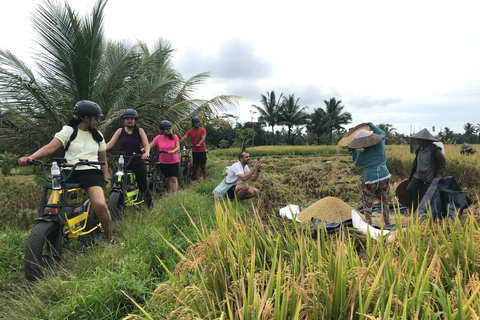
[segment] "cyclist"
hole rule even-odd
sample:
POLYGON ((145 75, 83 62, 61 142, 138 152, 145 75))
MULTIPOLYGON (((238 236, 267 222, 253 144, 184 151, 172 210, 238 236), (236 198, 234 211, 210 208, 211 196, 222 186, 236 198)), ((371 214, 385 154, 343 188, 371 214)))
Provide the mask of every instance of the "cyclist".
POLYGON ((136 110, 132 109, 127 109, 123 112, 122 117, 124 120, 124 128, 119 128, 106 145, 106 149, 107 151, 114 147, 117 142, 120 141, 120 150, 124 152, 126 156, 132 156, 134 153, 141 154, 141 145, 143 144, 144 148, 144 152, 141 158, 139 157, 132 158, 126 169, 131 170, 134 172, 140 192, 138 201, 142 200, 142 195, 145 195, 148 187, 147 177, 147 173, 144 159, 148 159, 150 155, 150 146, 148 142, 148 139, 143 129, 138 127, 136 123, 138 119, 138 114, 136 110))
MULTIPOLYGON (((74 116, 69 120, 68 125, 64 126, 61 131, 56 133, 53 139, 47 144, 29 156, 20 158, 17 162, 22 165, 26 164, 28 160, 40 158, 51 154, 57 150, 62 144, 65 148, 65 158, 68 164, 75 164, 81 159, 86 159, 92 161, 104 161, 106 165, 98 166, 78 166, 68 181, 71 183, 80 183, 85 190, 90 200, 92 206, 104 230, 108 243, 113 244, 113 233, 110 213, 107 207, 104 196, 103 189, 108 181, 108 166, 106 160, 106 145, 103 136, 96 128, 100 123, 100 118, 103 114, 99 105, 92 101, 87 100, 83 100, 76 103, 74 110, 74 116)), ((51 204, 53 200, 53 192, 49 199, 48 203, 51 204)))
POLYGON ((150 148, 157 147, 161 152, 159 156, 160 169, 166 180, 166 184, 167 192, 177 193, 178 189, 178 181, 179 165, 180 159, 178 153, 180 146, 178 135, 172 134, 172 123, 166 120, 163 120, 158 124, 162 134, 156 136, 150 146, 150 148))
POLYGON ((207 159, 205 142, 206 136, 206 130, 200 126, 200 119, 197 117, 193 117, 191 121, 192 123, 192 128, 180 139, 180 143, 183 143, 190 136, 192 146, 196 146, 198 148, 192 148, 193 162, 195 168, 197 180, 194 185, 198 185, 200 183, 199 178, 199 172, 201 167, 203 176, 203 180, 206 185, 206 163, 207 159))

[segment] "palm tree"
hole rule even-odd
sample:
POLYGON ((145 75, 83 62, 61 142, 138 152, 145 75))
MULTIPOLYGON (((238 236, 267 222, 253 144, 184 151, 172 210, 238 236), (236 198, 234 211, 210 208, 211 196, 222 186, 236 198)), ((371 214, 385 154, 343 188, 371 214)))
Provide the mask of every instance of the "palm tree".
POLYGON ((121 114, 126 107, 138 110, 142 127, 150 134, 157 133, 159 120, 168 119, 175 125, 181 120, 196 115, 207 115, 224 109, 225 104, 237 105, 240 99, 235 96, 219 96, 209 100, 193 99, 193 91, 210 76, 206 73, 202 73, 185 80, 173 67, 172 58, 173 49, 168 41, 160 39, 152 51, 142 42, 134 44, 105 41, 103 33, 103 11, 107 0, 98 0, 88 18, 81 18, 67 3, 63 4, 48 0, 37 9, 34 16, 34 28, 38 35, 37 41, 43 50, 37 53, 35 69, 31 68, 7 50, 0 50, 0 96, 3 101, 0 105, 0 140, 4 143, 8 143, 14 151, 25 153, 47 143, 52 137, 71 116, 74 104, 79 100, 86 99, 96 101, 102 108, 105 118, 100 127, 107 140, 122 123, 121 114))
POLYGON ((476 133, 477 131, 476 126, 469 122, 464 125, 465 135, 466 136, 470 136, 476 133))
POLYGON ((294 126, 302 125, 306 124, 309 115, 304 111, 305 107, 301 108, 298 104, 299 98, 295 100, 294 94, 284 97, 280 110, 278 119, 278 123, 284 125, 288 126, 288 140, 290 144, 292 144, 291 137, 291 128, 294 126))
POLYGON ((251 105, 256 108, 260 115, 258 119, 259 122, 262 122, 271 127, 272 139, 271 143, 273 146, 275 137, 274 130, 274 126, 278 124, 278 115, 281 103, 281 99, 283 95, 281 93, 277 101, 274 91, 268 92, 266 96, 262 94, 261 97, 261 106, 251 105))
POLYGON ((385 144, 392 144, 393 140, 394 140, 396 128, 392 127, 394 126, 390 124, 378 124, 377 127, 383 131, 384 131, 385 135, 385 144))
POLYGON ((325 124, 330 137, 329 138, 329 144, 333 143, 332 142, 332 134, 334 130, 338 130, 343 129, 342 125, 350 123, 352 120, 351 114, 348 112, 344 112, 342 113, 344 106, 341 106, 342 100, 336 101, 336 98, 332 98, 328 101, 324 100, 326 107, 326 119, 325 124))
POLYGON ((444 133, 445 141, 449 141, 454 140, 454 132, 447 127, 444 128, 444 133))
POLYGON ((321 108, 316 108, 318 109, 314 109, 314 111, 310 116, 310 120, 307 125, 307 131, 312 133, 316 135, 317 139, 317 144, 320 145, 320 138, 322 135, 326 133, 326 129, 325 124, 326 119, 325 115, 326 115, 325 111, 321 108))

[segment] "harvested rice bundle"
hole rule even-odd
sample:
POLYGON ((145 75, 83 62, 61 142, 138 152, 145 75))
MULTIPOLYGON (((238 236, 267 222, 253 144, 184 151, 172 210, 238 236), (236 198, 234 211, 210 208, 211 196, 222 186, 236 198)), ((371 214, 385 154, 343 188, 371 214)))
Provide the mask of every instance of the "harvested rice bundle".
POLYGON ((311 205, 296 215, 299 221, 305 222, 309 222, 313 217, 318 218, 324 220, 328 222, 339 222, 351 219, 351 211, 354 210, 352 207, 340 199, 332 197, 326 197, 311 205))

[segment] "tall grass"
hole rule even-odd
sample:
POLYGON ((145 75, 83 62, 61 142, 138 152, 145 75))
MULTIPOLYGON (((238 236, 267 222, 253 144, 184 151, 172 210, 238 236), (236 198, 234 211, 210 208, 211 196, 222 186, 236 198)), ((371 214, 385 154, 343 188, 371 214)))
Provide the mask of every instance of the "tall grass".
POLYGON ((216 230, 195 224, 197 242, 190 247, 187 253, 180 254, 181 259, 175 269, 165 268, 171 279, 170 283, 162 283, 157 286, 151 301, 152 315, 174 319, 182 317, 189 319, 403 319, 411 318, 424 319, 476 319, 480 311, 480 283, 478 275, 479 270, 480 249, 476 244, 480 236, 478 224, 471 215, 463 226, 459 221, 434 222, 431 218, 423 223, 411 218, 409 228, 397 231, 396 241, 388 241, 384 237, 377 242, 367 238, 363 240, 363 250, 357 250, 358 236, 343 230, 334 236, 329 236, 322 230, 317 230, 317 236, 313 237, 309 229, 297 224, 279 224, 275 221, 264 224, 257 213, 252 221, 228 203, 217 203, 215 208, 216 230), (165 305, 173 305, 177 307, 168 314, 158 314, 154 310, 165 310, 165 305))

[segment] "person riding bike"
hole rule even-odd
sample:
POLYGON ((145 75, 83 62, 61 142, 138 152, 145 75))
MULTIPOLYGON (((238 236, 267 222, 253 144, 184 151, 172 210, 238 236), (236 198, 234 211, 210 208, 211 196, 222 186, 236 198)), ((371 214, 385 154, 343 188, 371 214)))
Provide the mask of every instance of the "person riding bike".
POLYGON ((190 136, 192 146, 197 148, 192 148, 193 162, 195 166, 197 181, 194 185, 198 185, 200 183, 199 178, 199 172, 201 167, 204 182, 206 185, 206 163, 207 159, 205 142, 206 136, 206 130, 200 126, 200 118, 194 116, 191 121, 192 123, 192 128, 180 139, 180 143, 183 143, 190 136))
POLYGON ((153 141, 150 145, 150 149, 156 146, 161 151, 159 155, 160 169, 166 180, 166 184, 167 192, 172 192, 176 194, 178 190, 178 183, 179 165, 180 159, 178 153, 180 146, 179 139, 177 135, 171 133, 172 129, 172 123, 166 120, 163 120, 158 124, 162 134, 155 137, 153 141))
POLYGON ((138 114, 136 110, 132 109, 127 109, 123 112, 122 117, 124 120, 124 128, 119 128, 106 145, 106 149, 107 151, 114 147, 119 140, 120 142, 120 151, 124 152, 127 157, 131 156, 134 154, 141 154, 142 146, 141 148, 142 143, 144 147, 144 152, 141 158, 137 157, 132 158, 127 167, 128 170, 132 170, 134 172, 140 192, 139 197, 137 201, 141 201, 142 197, 146 194, 148 186, 147 176, 147 172, 144 159, 148 159, 150 155, 150 146, 145 131, 137 126, 138 114))
MULTIPOLYGON (((40 158, 51 154, 57 150, 60 146, 65 146, 65 158, 68 164, 75 164, 81 159, 85 159, 91 161, 103 161, 106 163, 101 166, 87 166, 77 167, 68 181, 70 183, 79 183, 86 192, 93 208, 104 230, 108 243, 113 243, 113 233, 110 214, 104 196, 103 189, 108 181, 108 166, 106 160, 106 145, 103 136, 97 129, 100 122, 100 117, 103 116, 100 106, 95 102, 87 100, 83 100, 76 103, 74 110, 74 115, 69 121, 67 125, 63 127, 61 131, 57 132, 52 140, 47 144, 29 156, 20 158, 17 162, 21 165, 25 165, 30 160, 40 158)), ((53 201, 53 192, 48 201, 50 205, 53 201)))

